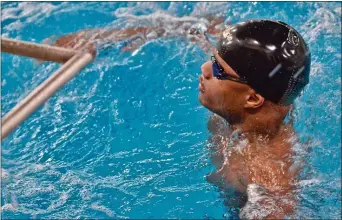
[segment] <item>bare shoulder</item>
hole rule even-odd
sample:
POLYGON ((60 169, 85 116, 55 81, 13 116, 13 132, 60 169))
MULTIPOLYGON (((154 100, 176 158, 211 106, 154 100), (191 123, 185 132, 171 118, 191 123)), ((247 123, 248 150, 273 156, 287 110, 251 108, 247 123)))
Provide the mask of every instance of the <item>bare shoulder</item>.
POLYGON ((226 130, 227 124, 224 119, 220 116, 216 114, 212 114, 209 118, 208 120, 207 127, 209 131, 213 134, 225 133, 224 132, 223 130, 226 130))
MULTIPOLYGON (((262 146, 263 150, 256 150, 254 156, 252 149, 248 156, 250 160, 248 165, 251 175, 252 183, 260 184, 269 190, 274 191, 280 191, 284 190, 286 191, 292 188, 296 180, 297 172, 293 170, 293 155, 294 155, 292 143, 292 139, 296 137, 290 128, 286 128, 286 130, 284 130, 276 137, 266 145, 262 146)), ((255 149, 261 146, 253 146, 255 149)))

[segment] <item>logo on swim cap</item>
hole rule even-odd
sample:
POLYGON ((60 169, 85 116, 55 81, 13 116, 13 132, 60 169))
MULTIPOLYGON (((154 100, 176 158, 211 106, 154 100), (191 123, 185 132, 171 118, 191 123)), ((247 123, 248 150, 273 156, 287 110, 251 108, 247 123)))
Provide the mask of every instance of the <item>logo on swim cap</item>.
POLYGON ((298 46, 299 42, 299 39, 294 30, 290 29, 289 33, 288 34, 287 40, 290 44, 294 46, 298 46))

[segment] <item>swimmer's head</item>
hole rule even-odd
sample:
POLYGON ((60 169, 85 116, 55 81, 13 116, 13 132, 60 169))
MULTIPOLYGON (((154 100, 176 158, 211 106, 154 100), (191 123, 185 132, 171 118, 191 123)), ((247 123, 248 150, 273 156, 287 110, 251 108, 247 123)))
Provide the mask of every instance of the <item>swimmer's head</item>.
POLYGON ((309 49, 302 37, 295 29, 284 23, 279 21, 263 20, 251 20, 228 26, 220 35, 214 54, 214 62, 208 62, 202 65, 202 73, 200 87, 201 92, 199 97, 202 104, 218 114, 222 114, 236 113, 241 114, 246 110, 257 109, 262 107, 266 103, 270 103, 274 105, 285 106, 291 105, 300 94, 309 81, 310 63, 311 61, 309 49))

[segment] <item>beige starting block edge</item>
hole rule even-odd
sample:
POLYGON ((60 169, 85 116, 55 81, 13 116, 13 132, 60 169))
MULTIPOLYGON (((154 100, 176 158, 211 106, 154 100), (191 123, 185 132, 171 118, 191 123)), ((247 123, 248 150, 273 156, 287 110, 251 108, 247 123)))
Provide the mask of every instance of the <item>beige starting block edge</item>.
POLYGON ((11 53, 17 55, 26 56, 42 60, 64 63, 60 68, 41 84, 32 91, 27 97, 22 100, 9 112, 2 118, 1 129, 1 141, 18 126, 59 89, 74 77, 79 72, 94 59, 94 56, 90 53, 82 51, 77 51, 58 47, 22 41, 6 38, 1 38, 1 52, 11 53))

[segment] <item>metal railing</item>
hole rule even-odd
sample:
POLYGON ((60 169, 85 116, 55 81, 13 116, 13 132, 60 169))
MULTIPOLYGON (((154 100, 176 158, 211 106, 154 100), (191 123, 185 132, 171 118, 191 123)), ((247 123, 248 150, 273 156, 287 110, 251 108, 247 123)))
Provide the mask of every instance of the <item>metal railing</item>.
POLYGON ((89 63, 94 59, 94 55, 89 52, 79 51, 46 45, 22 41, 6 38, 1 38, 1 52, 11 53, 17 55, 26 56, 42 60, 63 63, 65 63, 47 79, 32 91, 27 97, 22 100, 9 112, 2 118, 1 141, 18 126, 49 98, 60 88, 70 80, 89 63))

